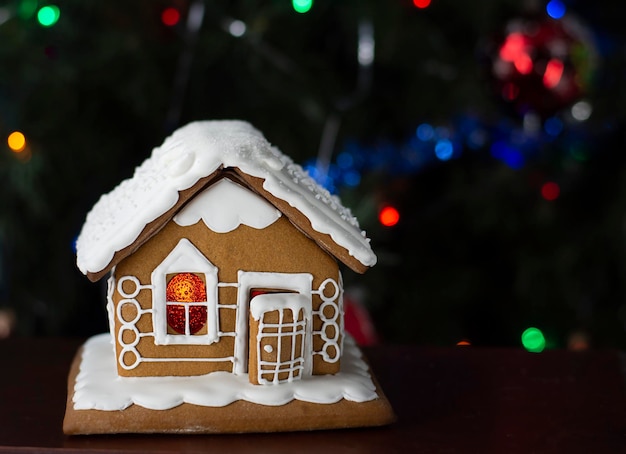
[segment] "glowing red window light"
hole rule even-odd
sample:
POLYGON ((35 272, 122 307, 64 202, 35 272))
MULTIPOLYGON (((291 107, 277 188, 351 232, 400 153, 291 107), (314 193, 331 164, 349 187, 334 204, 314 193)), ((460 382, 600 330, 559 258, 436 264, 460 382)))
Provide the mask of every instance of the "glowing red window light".
POLYGON ((555 200, 559 197, 560 193, 560 188, 558 184, 554 182, 547 182, 542 185, 541 192, 542 197, 546 200, 551 201, 555 200))
POLYGON ((564 65, 562 61, 558 59, 551 59, 548 63, 545 70, 543 77, 543 83, 546 88, 553 88, 557 86, 561 80, 563 73, 564 69, 564 65))
POLYGON ((166 291, 167 307, 167 317, 168 325, 176 332, 180 334, 195 334, 203 328, 207 320, 207 307, 204 305, 190 305, 186 308, 184 303, 194 303, 207 302, 206 286, 200 277, 192 273, 179 273, 172 278, 167 285, 166 291), (184 304, 170 304, 172 303, 182 303, 184 304))
POLYGON ((172 7, 167 7, 169 8, 164 9, 161 15, 161 19, 163 23, 167 26, 174 26, 179 22, 180 18, 180 13, 176 8, 172 7))
POLYGON ((379 220, 382 225, 387 227, 391 227, 395 225, 399 222, 400 216, 399 211, 395 208, 390 206, 386 206, 380 211, 379 216, 379 220))

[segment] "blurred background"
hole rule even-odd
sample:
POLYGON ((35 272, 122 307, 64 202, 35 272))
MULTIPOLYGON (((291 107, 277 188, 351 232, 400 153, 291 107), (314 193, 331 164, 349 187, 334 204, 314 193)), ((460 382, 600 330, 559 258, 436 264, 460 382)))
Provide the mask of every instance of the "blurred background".
POLYGON ((380 262, 364 276, 345 271, 350 329, 359 329, 362 343, 389 342, 444 346, 462 345, 573 349, 626 347, 626 155, 624 147, 626 45, 620 2, 604 0, 473 0, 111 0, 96 2, 73 0, 0 0, 0 336, 85 336, 107 330, 104 283, 92 284, 75 268, 74 243, 86 215, 97 199, 124 179, 178 126, 199 119, 246 119, 263 132, 269 141, 307 168, 315 178, 350 206, 371 238, 380 262))

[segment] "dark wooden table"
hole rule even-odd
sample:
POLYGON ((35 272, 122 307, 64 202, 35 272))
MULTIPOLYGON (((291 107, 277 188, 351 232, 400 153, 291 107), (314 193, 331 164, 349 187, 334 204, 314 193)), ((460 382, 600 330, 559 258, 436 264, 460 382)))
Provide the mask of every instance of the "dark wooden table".
POLYGON ((66 377, 71 360, 82 339, 20 339, 0 340, 0 452, 122 452, 309 453, 584 453, 626 453, 626 401, 623 354, 615 351, 550 351, 534 354, 515 349, 483 349, 474 347, 436 348, 386 345, 364 349, 398 417, 398 423, 381 428, 275 434, 168 436, 64 436, 61 430, 66 394, 66 377))

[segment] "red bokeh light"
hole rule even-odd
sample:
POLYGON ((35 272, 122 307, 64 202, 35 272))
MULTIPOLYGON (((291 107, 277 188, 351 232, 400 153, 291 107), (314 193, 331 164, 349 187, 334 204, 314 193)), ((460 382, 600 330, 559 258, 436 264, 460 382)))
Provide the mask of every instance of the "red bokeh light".
POLYGON ((179 22, 180 18, 180 12, 176 8, 172 7, 167 7, 169 8, 164 9, 161 15, 161 19, 163 23, 167 26, 174 26, 179 22))
POLYGON ((387 227, 391 227, 395 225, 399 222, 400 216, 399 211, 395 208, 390 206, 386 206, 380 211, 379 216, 379 220, 382 225, 387 227))
POLYGON ((558 184, 554 182, 546 182, 541 189, 541 194, 544 199, 550 201, 556 200, 560 194, 560 188, 558 184))
POLYGON ((431 5, 431 0, 413 0, 413 3, 415 7, 422 9, 426 8, 431 5))

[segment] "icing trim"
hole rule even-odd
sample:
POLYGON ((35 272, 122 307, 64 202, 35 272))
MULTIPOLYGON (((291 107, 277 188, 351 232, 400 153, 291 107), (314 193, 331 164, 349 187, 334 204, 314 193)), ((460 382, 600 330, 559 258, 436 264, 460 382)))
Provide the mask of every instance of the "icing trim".
POLYGON ((169 254, 153 271, 151 275, 152 289, 152 304, 154 341, 156 345, 169 345, 173 344, 192 345, 206 345, 211 344, 219 340, 218 284, 218 269, 187 239, 183 238, 169 254), (205 277, 207 301, 192 304, 206 306, 207 310, 207 333, 202 335, 168 334, 166 290, 166 277, 168 273, 190 272, 201 274, 205 277))
POLYGON ((72 398, 74 409, 112 411, 122 410, 134 404, 153 410, 166 410, 184 403, 213 407, 222 407, 239 400, 270 406, 284 405, 294 400, 323 404, 330 404, 344 399, 355 402, 366 402, 378 398, 369 370, 355 341, 346 336, 345 349, 340 372, 334 375, 303 376, 302 379, 273 386, 260 386, 249 383, 247 374, 237 375, 226 372, 215 372, 207 375, 188 377, 118 377, 111 347, 111 336, 107 333, 92 337, 84 344, 79 373, 77 377, 72 398))
POLYGON ((177 205, 180 192, 191 188, 199 181, 221 168, 237 168, 248 175, 264 179, 263 188, 294 207, 308 218, 313 228, 320 233, 329 234, 334 241, 365 267, 373 266, 377 260, 368 239, 349 209, 343 206, 338 198, 316 183, 302 168, 268 142, 261 133, 248 123, 240 121, 205 121, 191 123, 177 130, 136 169, 133 177, 125 180, 110 192, 103 195, 88 214, 76 243, 78 268, 86 275, 97 275, 107 269, 117 252, 134 243, 146 225, 177 205))
POLYGON ((234 230, 242 224, 257 229, 263 229, 274 223, 282 216, 281 212, 260 196, 227 178, 223 178, 194 197, 179 213, 174 216, 173 221, 182 227, 193 225, 202 220, 209 229, 218 233, 226 233, 234 230))
POLYGON ((277 384, 301 379, 304 366, 305 350, 310 347, 305 341, 307 326, 310 322, 311 309, 310 302, 306 297, 300 294, 286 293, 270 293, 260 295, 253 298, 250 303, 250 313, 252 318, 259 323, 256 335, 256 363, 257 379, 260 384, 277 384), (265 319, 265 314, 278 311, 279 319, 277 323, 268 323, 265 319), (290 311, 292 316, 292 322, 285 322, 286 311, 290 311), (261 351, 263 345, 263 350, 269 355, 265 355, 261 351), (272 355, 275 349, 277 354, 272 355), (275 348, 270 344, 275 344, 275 348))
MULTIPOLYGON (((288 273, 254 272, 238 271, 239 288, 237 298, 236 332, 235 345, 235 361, 234 374, 247 374, 249 340, 248 336, 249 328, 249 310, 250 290, 254 288, 271 288, 295 291, 306 298, 310 313, 312 305, 312 286, 313 276, 308 273, 288 273)), ((305 348, 304 375, 312 375, 312 348, 305 348)), ((307 324, 305 339, 306 345, 312 346, 311 324, 307 324)))

